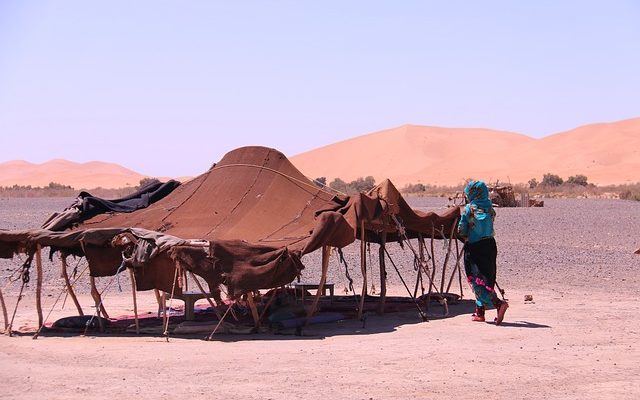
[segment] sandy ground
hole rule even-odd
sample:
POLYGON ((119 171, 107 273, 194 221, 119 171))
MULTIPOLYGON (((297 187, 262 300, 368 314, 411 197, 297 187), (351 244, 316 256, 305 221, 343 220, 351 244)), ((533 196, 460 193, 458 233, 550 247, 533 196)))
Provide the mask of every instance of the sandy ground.
MULTIPOLYGON (((510 399, 635 399, 640 397, 640 334, 637 273, 640 257, 631 253, 640 245, 640 203, 603 200, 553 200, 543 209, 498 209, 499 280, 511 303, 503 326, 470 322, 471 302, 465 301, 451 307, 448 318, 439 318, 443 309, 437 305, 430 307, 430 322, 421 322, 414 310, 380 316, 370 314, 363 329, 361 321, 351 320, 307 327, 299 337, 292 334, 217 335, 213 341, 204 341, 201 334, 184 337, 172 336, 168 342, 158 335, 87 335, 50 333, 32 341, 31 333, 37 325, 32 287, 18 309, 15 326, 25 333, 12 337, 0 336, 0 380, 4 399, 137 397, 143 399, 168 399, 184 395, 196 398, 258 399, 304 398, 309 399, 483 398, 510 399), (524 303, 525 294, 533 295, 534 303, 524 303)), ((112 315, 131 314, 131 294, 123 280, 123 292, 111 291, 105 301, 112 315)), ((411 276, 410 256, 402 258, 400 248, 391 250, 404 276, 411 276)), ((149 293, 140 293, 141 310, 155 312, 154 296, 149 293)), ((48 286, 44 309, 49 311, 59 291, 56 283, 48 286)), ((347 285, 338 264, 332 264, 332 277, 337 289, 347 285)), ((0 219, 5 229, 8 212, 20 214, 20 206, 3 203, 0 219)), ((424 207, 442 206, 440 199, 417 199, 412 204, 424 207)), ((404 288, 391 271, 389 282, 395 294, 403 294, 404 288)), ((74 313, 68 301, 65 310, 55 309, 49 320, 74 313)), ((317 270, 317 260, 310 256, 305 274, 310 278, 317 270)), ((346 251, 353 277, 357 276, 353 248, 346 251)), ((15 305, 15 287, 5 287, 8 305, 15 305)), ((16 265, 1 263, 3 280, 16 265)), ((81 302, 88 311, 92 302, 86 294, 81 294, 81 302)), ((15 228, 25 227, 22 221, 15 228)))

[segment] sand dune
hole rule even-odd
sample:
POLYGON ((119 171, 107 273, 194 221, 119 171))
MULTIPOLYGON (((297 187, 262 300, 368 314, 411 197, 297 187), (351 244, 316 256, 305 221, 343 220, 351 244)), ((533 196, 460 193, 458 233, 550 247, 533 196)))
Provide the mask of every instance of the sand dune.
POLYGON ((559 175, 566 179, 569 175, 585 174, 590 182, 602 185, 639 182, 640 175, 640 117, 617 122, 587 125, 568 131, 536 139, 517 133, 475 128, 448 128, 408 125, 369 134, 333 144, 294 156, 290 159, 303 173, 312 178, 324 176, 330 181, 337 177, 347 180, 370 175, 379 180, 389 178, 400 187, 408 183, 423 183, 455 186, 471 176, 478 179, 508 181, 515 183, 527 182, 531 178, 541 179, 543 174, 549 172, 559 175))
POLYGON ((40 164, 36 164, 20 160, 0 163, 0 186, 24 185, 39 186, 46 186, 51 182, 69 185, 77 189, 102 187, 107 188, 118 188, 138 185, 140 180, 145 176, 116 164, 96 161, 84 163, 78 163, 60 159, 56 159, 40 164))

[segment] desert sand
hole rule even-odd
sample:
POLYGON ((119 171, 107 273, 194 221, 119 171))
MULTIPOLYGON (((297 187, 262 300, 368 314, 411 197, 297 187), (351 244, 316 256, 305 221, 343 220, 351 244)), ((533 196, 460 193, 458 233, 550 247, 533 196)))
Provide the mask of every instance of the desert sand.
POLYGON ((306 175, 312 178, 324 176, 330 181, 337 177, 350 182, 358 177, 373 176, 378 182, 387 177, 399 187, 409 183, 417 183, 441 185, 458 185, 468 178, 468 171, 474 170, 474 178, 479 179, 516 183, 525 183, 533 177, 540 181, 544 173, 553 173, 565 178, 578 174, 586 175, 591 183, 600 185, 634 183, 640 179, 637 173, 640 168, 640 117, 617 122, 587 125, 572 130, 536 139, 521 134, 485 129, 459 128, 448 128, 408 125, 360 136, 313 150, 291 157, 291 161, 306 175), (470 149, 481 158, 481 162, 469 156, 465 149, 470 149))
MULTIPOLYGON (((430 305, 428 322, 421 322, 415 310, 368 316, 365 327, 357 320, 307 326, 300 337, 293 334, 216 335, 213 341, 202 341, 202 335, 182 336, 172 335, 168 342, 158 334, 79 335, 50 332, 35 340, 30 339, 37 323, 34 302, 34 287, 30 287, 17 313, 15 326, 23 333, 14 337, 0 336, 0 379, 5 399, 129 398, 152 399, 171 399, 179 397, 241 399, 395 399, 399 398, 524 399, 637 399, 640 395, 640 331, 638 324, 640 283, 636 280, 640 257, 632 253, 640 244, 640 203, 620 200, 549 199, 543 208, 499 209, 496 224, 499 258, 498 280, 511 304, 503 325, 470 322, 472 307, 468 288, 464 286, 464 300, 450 307, 450 316, 443 318, 440 305, 430 305), (524 295, 533 295, 533 302, 524 302, 524 295)), ((0 228, 24 228, 36 226, 49 211, 58 210, 63 200, 27 199, 0 200, 0 228)), ((123 292, 110 291, 104 302, 112 315, 131 314, 132 308, 128 282, 122 279, 123 292)), ((61 280, 50 262, 45 263, 49 285, 45 285, 45 315, 61 289, 61 280)), ((411 282, 414 274, 409 253, 396 246, 390 249, 403 275, 411 282)), ((302 259, 307 267, 302 275, 310 280, 319 275, 318 257, 314 253, 302 259)), ((342 269, 332 260, 329 277, 339 292, 347 283, 342 269)), ((142 291, 139 295, 141 311, 155 313, 154 294, 142 291)), ((412 198, 411 205, 434 210, 444 205, 444 200, 412 198)), ((355 272, 357 245, 344 250, 359 288, 361 275, 355 272)), ((393 270, 388 271, 393 294, 402 295, 407 293, 393 270)), ((17 267, 18 262, 0 262, 2 281, 17 267)), ((10 309, 16 303, 16 287, 3 285, 10 309)), ((56 307, 49 320, 75 313, 68 301, 65 310, 56 307)), ((89 310, 91 302, 85 291, 80 294, 82 305, 89 310)))

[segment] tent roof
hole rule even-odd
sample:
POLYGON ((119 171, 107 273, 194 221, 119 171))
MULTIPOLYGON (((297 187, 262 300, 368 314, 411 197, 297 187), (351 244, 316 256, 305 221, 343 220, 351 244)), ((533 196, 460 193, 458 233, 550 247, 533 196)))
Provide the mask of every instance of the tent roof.
MULTIPOLYGON (((441 214, 413 211, 390 181, 386 180, 368 192, 349 196, 335 195, 325 188, 320 188, 296 169, 282 153, 273 149, 256 146, 239 148, 228 153, 207 172, 180 186, 160 200, 144 208, 128 213, 105 213, 94 217, 65 233, 37 230, 14 232, 0 231, 0 257, 7 257, 18 251, 33 251, 34 243, 86 254, 94 277, 114 274, 122 259, 118 245, 108 239, 128 232, 133 242, 146 244, 141 252, 147 254, 165 254, 148 250, 163 241, 162 235, 171 236, 171 256, 164 256, 162 267, 188 259, 182 265, 186 268, 200 268, 196 271, 212 285, 225 283, 236 296, 249 290, 275 287, 291 282, 303 267, 299 257, 323 246, 343 247, 353 242, 364 227, 367 241, 380 241, 382 232, 387 233, 387 242, 404 237, 455 237, 454 229, 460 213, 459 208, 451 208, 441 214), (188 247, 178 241, 190 239, 206 240, 210 243, 207 250, 204 246, 188 247), (100 237, 99 243, 85 243, 89 237, 100 237)), ((172 279, 144 283, 142 275, 138 283, 146 288, 155 287, 165 289, 172 279)), ((153 258, 143 258, 145 263, 152 264, 153 258)))

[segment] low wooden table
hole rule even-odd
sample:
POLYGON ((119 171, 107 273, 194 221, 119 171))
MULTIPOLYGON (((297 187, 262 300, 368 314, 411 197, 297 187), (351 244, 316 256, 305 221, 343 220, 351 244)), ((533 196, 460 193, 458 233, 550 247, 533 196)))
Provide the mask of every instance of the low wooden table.
MULTIPOLYGON (((209 298, 213 299, 213 295, 209 293, 203 293, 200 291, 187 291, 179 295, 174 295, 174 299, 182 300, 185 305, 184 312, 185 320, 189 321, 193 321, 195 318, 194 307, 196 302, 201 299, 209 298)), ((170 293, 167 293, 167 296, 170 296, 170 293)))
MULTIPOLYGON (((314 283, 301 283, 295 282, 290 285, 295 289, 302 289, 302 300, 304 303, 305 294, 307 290, 318 290, 321 285, 314 283)), ((323 286, 322 295, 327 296, 327 290, 329 291, 330 301, 333 302, 334 290, 334 283, 325 283, 323 286)))

